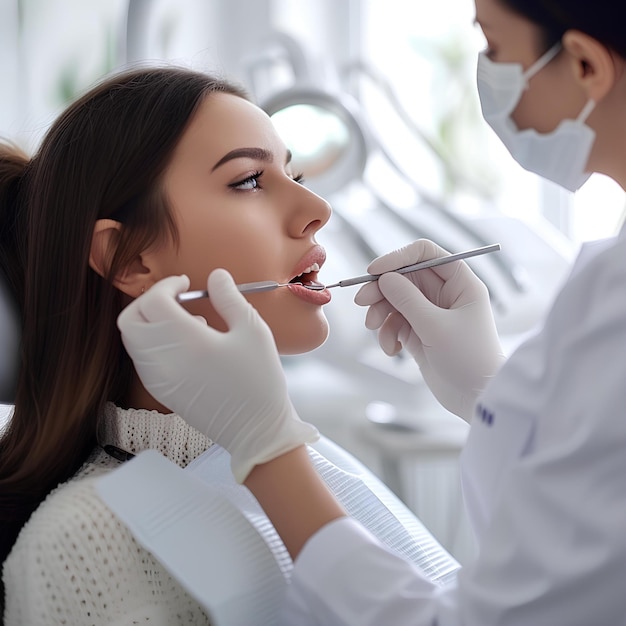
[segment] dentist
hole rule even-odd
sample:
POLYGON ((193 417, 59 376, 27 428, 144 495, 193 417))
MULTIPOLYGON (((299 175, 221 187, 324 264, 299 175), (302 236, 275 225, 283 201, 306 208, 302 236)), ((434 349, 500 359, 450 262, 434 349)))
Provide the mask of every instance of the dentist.
MULTIPOLYGON (((374 261, 367 271, 387 274, 358 291, 356 303, 368 307, 366 326, 379 329, 380 345, 388 355, 405 348, 415 359, 428 385, 443 405, 472 424, 461 459, 464 494, 478 545, 477 558, 459 571, 455 584, 437 588, 418 569, 385 549, 342 510, 311 468, 304 443, 311 440, 289 399, 270 331, 222 269, 212 273, 207 284, 213 304, 230 328, 226 334, 205 327, 176 304, 173 296, 189 287, 185 277, 166 278, 132 303, 118 318, 124 342, 148 391, 231 452, 233 473, 259 500, 296 561, 285 610, 285 624, 359 625, 574 626, 626 625, 626 231, 578 260, 541 328, 505 362, 495 329, 486 288, 462 261, 406 276, 392 273, 395 268, 447 253, 423 239, 374 261), (204 408, 217 396, 223 399, 221 414, 206 415, 204 408)), ((478 86, 484 117, 522 166, 574 191, 594 172, 604 173, 626 189, 626 5, 616 0, 475 0, 476 18, 489 44, 478 60, 478 86)))

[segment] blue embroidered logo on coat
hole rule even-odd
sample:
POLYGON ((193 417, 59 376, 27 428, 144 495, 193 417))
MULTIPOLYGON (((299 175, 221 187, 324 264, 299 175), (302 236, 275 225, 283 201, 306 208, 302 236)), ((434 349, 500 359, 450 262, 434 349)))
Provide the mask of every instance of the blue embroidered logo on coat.
POLYGON ((494 421, 494 414, 480 403, 478 403, 476 407, 476 415, 481 421, 489 426, 492 426, 494 421))

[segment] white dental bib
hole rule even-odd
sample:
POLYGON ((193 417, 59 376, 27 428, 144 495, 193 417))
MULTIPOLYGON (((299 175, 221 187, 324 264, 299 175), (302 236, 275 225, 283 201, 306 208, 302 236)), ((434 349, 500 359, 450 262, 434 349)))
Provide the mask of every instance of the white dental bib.
MULTIPOLYGON (((183 470, 152 449, 144 451, 118 469, 99 479, 96 488, 103 500, 130 529, 138 542, 153 554, 207 612, 215 626, 241 626, 277 623, 293 565, 285 546, 256 500, 248 490, 235 482, 230 469, 230 455, 218 445, 214 445, 183 470)), ((419 566, 428 578, 442 585, 455 577, 459 565, 438 543, 421 523, 393 493, 356 459, 327 439, 323 438, 308 450, 314 466, 349 514, 358 520, 385 544, 419 566)))

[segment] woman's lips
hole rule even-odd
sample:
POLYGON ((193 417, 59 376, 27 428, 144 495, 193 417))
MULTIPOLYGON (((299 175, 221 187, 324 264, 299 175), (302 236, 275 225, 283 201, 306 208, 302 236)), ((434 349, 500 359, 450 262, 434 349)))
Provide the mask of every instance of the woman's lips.
POLYGON ((300 276, 307 270, 310 270, 312 266, 316 265, 317 266, 314 272, 316 274, 324 263, 326 258, 326 253, 322 245, 316 244, 301 258, 299 263, 295 268, 291 280, 297 281, 300 276))
POLYGON ((332 297, 330 291, 326 289, 318 291, 307 289, 305 286, 296 284, 289 284, 287 287, 294 295, 312 304, 320 306, 327 304, 331 301, 332 297))

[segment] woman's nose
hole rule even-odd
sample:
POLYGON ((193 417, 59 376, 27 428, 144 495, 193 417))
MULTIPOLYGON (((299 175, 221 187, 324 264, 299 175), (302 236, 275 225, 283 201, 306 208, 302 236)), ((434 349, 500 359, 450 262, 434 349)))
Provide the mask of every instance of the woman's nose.
POLYGON ((324 199, 300 184, 299 187, 291 200, 293 204, 293 210, 289 224, 290 235, 296 237, 302 237, 314 234, 328 222, 332 213, 332 209, 329 203, 324 199))

